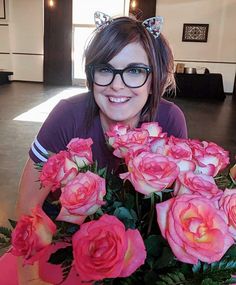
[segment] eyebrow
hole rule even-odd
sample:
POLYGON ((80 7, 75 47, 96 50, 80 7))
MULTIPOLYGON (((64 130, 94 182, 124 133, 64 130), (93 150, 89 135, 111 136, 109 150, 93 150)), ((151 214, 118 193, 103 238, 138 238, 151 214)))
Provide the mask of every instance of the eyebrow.
MULTIPOLYGON (((130 67, 150 67, 149 65, 139 62, 134 62, 130 63, 125 67, 123 69, 130 67)), ((107 64, 103 64, 111 68, 116 69, 114 66, 108 63, 105 63, 107 64)))

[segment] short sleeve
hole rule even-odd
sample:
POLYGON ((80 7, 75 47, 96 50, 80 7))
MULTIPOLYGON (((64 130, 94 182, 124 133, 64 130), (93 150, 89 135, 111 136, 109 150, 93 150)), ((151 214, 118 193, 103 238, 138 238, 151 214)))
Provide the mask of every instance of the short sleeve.
POLYGON ((188 137, 187 126, 184 114, 182 110, 175 104, 164 99, 162 99, 158 110, 157 117, 157 121, 160 125, 162 128, 163 132, 165 132, 170 136, 172 135, 178 138, 186 138, 188 137))
POLYGON ((49 151, 55 153, 65 149, 69 141, 73 136, 74 130, 76 128, 73 116, 72 108, 71 103, 65 100, 61 100, 55 107, 51 112, 43 124, 37 136, 31 146, 29 153, 30 158, 35 162, 44 162, 47 160, 47 156, 49 151))

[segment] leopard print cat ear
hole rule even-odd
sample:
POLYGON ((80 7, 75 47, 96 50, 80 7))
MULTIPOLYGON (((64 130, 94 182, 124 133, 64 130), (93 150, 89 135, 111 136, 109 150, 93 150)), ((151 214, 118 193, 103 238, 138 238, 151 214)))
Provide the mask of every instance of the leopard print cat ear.
POLYGON ((155 38, 157 38, 160 34, 163 23, 163 17, 159 16, 157 16, 145 20, 142 24, 154 37, 155 38))
POLYGON ((102 29, 108 25, 113 21, 111 17, 102 12, 96 11, 94 14, 94 21, 97 29, 101 30, 102 29))

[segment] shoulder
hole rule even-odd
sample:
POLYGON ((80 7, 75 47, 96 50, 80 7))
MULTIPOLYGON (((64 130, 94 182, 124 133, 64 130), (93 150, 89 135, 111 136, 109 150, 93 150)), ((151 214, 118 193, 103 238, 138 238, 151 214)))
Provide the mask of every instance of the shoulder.
POLYGON ((87 107, 87 103, 89 95, 88 93, 83 93, 64 99, 60 100, 55 106, 49 114, 47 119, 46 122, 50 121, 51 120, 56 120, 62 121, 65 117, 68 121, 68 119, 72 119, 75 117, 79 117, 83 116, 84 112, 85 111, 87 107))
POLYGON ((181 110, 176 104, 163 98, 161 98, 159 105, 159 110, 165 111, 176 110, 181 110))
POLYGON ((47 118, 42 125, 36 139, 38 145, 40 145, 42 149, 53 152, 58 152, 66 148, 66 146, 71 139, 75 137, 82 137, 84 129, 84 120, 88 94, 84 93, 69 98, 60 100, 59 102, 53 109, 49 114, 47 118))
POLYGON ((79 108, 78 107, 82 109, 83 108, 88 104, 88 101, 90 93, 88 92, 84 93, 83 93, 64 99, 60 100, 58 104, 66 108, 71 108, 71 109, 75 108, 79 108))
POLYGON ((177 119, 179 117, 184 117, 183 111, 181 110, 179 106, 178 106, 174 103, 162 98, 160 102, 157 115, 157 119, 161 120, 161 121, 173 118, 177 119))
POLYGON ((61 100, 71 104, 83 104, 87 102, 90 94, 90 92, 86 92, 84 93, 78 94, 70 97, 66 99, 61 100))
POLYGON ((168 135, 171 135, 182 138, 186 138, 187 136, 187 129, 185 117, 183 112, 179 106, 178 106, 174 103, 162 98, 160 102, 156 118, 156 121, 160 124, 163 129, 163 131, 168 133, 168 135))

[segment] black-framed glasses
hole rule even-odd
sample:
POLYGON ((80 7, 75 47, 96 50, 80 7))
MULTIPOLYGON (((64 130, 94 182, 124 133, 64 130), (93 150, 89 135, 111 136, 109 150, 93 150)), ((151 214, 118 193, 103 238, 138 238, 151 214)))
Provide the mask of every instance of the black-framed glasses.
POLYGON ((118 74, 120 75, 123 82, 127 87, 133 88, 137 88, 143 86, 146 82, 148 78, 149 75, 152 71, 151 67, 147 67, 138 65, 131 65, 123 69, 115 69, 112 67, 106 64, 98 64, 94 65, 88 65, 87 68, 89 71, 93 82, 97 85, 102 86, 106 86, 110 85, 113 81, 116 75, 118 74))

